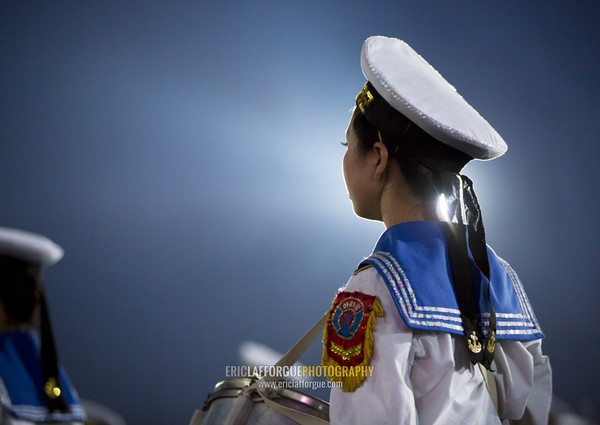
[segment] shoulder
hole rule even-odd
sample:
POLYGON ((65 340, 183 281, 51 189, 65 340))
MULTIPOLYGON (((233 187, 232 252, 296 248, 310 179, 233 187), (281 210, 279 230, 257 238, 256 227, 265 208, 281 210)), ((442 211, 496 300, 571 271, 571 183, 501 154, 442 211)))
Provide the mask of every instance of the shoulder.
POLYGON ((362 263, 355 271, 354 271, 352 275, 355 276, 359 274, 361 272, 366 270, 373 267, 372 266, 372 265, 367 263, 367 264, 362 263))
POLYGON ((376 269, 369 264, 361 264, 353 273, 343 289, 346 292, 359 292, 375 296, 381 299, 389 297, 389 292, 386 287, 385 283, 380 274, 376 269))
POLYGON ((408 328, 397 313, 397 307, 388 287, 379 271, 374 267, 367 263, 363 263, 354 271, 345 286, 340 289, 340 293, 358 293, 376 297, 382 308, 383 314, 381 326, 381 330, 388 327, 393 327, 393 332, 404 331, 408 331, 408 328))

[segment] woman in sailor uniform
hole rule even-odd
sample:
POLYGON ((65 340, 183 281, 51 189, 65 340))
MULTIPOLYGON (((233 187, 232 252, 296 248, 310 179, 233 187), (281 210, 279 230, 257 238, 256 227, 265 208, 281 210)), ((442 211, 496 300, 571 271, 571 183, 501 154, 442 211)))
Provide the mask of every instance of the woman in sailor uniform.
POLYGON ((362 45, 361 64, 367 83, 359 95, 346 135, 347 149, 343 162, 344 178, 355 213, 365 219, 382 221, 386 228, 371 255, 362 261, 344 288, 335 296, 324 333, 323 363, 331 379, 342 386, 331 390, 331 424, 426 424, 547 424, 552 391, 550 363, 542 351, 542 332, 516 272, 486 245, 481 212, 470 180, 459 172, 471 159, 489 160, 501 155, 508 149, 499 134, 420 56, 401 40, 372 36, 362 45))
POLYGON ((39 423, 52 423, 58 425, 72 425, 83 424, 86 417, 76 392, 64 371, 58 363, 42 286, 41 275, 43 267, 53 264, 61 259, 63 252, 61 248, 43 236, 19 230, 0 227, 0 425, 23 425, 39 423))

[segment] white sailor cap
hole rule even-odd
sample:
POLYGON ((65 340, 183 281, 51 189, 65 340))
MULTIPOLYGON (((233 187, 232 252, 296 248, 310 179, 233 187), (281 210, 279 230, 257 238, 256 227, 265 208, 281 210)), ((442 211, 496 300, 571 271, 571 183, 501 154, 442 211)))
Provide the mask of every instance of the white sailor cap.
MULTIPOLYGON (((371 36, 364 42, 361 54, 361 67, 364 75, 381 97, 395 109, 435 139, 473 158, 484 160, 493 159, 506 153, 507 146, 503 139, 481 115, 463 99, 461 95, 424 59, 402 40, 380 36, 371 36)), ((364 104, 368 106, 369 98, 363 95, 364 104)), ((357 96, 357 104, 362 108, 357 96)))
POLYGON ((64 252, 62 248, 49 239, 41 235, 12 228, 0 227, 0 255, 8 256, 42 266, 49 266, 59 261, 63 256, 64 252))

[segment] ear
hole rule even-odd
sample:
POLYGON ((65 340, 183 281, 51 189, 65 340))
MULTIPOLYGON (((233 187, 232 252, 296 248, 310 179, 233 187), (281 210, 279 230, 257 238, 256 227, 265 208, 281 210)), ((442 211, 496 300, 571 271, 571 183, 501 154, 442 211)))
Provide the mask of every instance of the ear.
POLYGON ((376 156, 375 158, 377 162, 376 163, 374 173, 374 177, 377 181, 384 177, 390 158, 388 149, 384 143, 379 141, 373 145, 373 149, 376 156))

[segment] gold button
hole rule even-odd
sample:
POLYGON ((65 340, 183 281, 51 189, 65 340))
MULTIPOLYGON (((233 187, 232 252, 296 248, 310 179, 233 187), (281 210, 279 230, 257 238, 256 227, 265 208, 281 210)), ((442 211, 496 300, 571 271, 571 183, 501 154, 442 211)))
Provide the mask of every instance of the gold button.
POLYGON ((46 383, 44 387, 44 390, 46 394, 50 399, 54 399, 58 398, 61 394, 61 390, 57 385, 57 381, 53 378, 49 378, 46 383))

